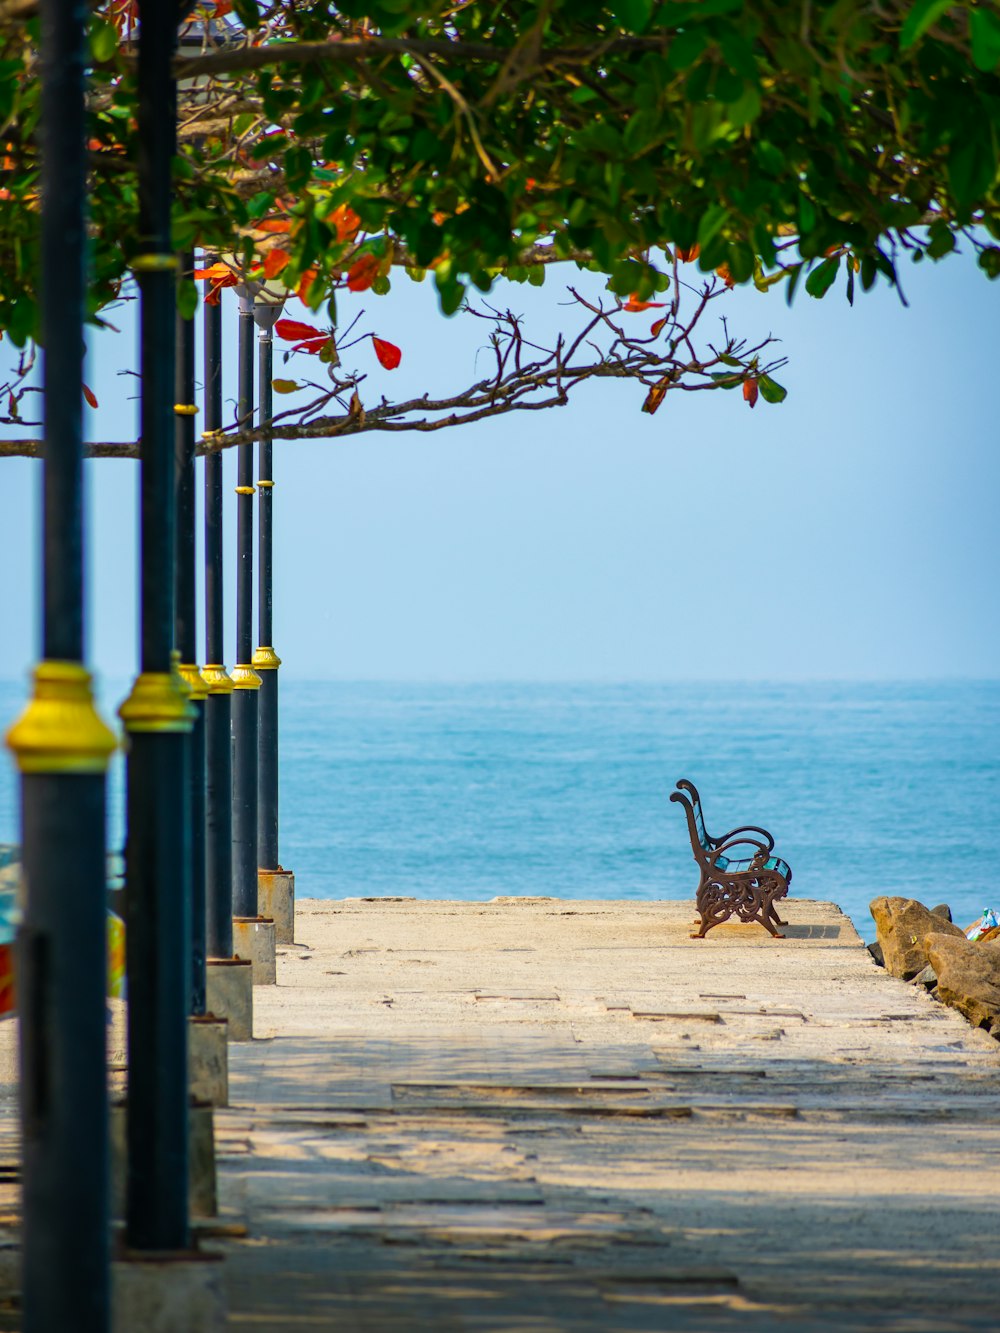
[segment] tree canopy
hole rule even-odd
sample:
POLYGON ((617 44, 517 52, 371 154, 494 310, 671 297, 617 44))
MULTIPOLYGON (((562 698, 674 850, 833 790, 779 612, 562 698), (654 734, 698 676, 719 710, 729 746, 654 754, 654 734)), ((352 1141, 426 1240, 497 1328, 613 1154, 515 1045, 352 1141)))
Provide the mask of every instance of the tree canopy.
MULTIPOLYGON (((631 374, 647 387, 646 410, 655 411, 666 389, 744 385, 779 398, 762 345, 749 348, 733 337, 695 348, 693 334, 703 307, 735 283, 821 296, 839 284, 849 300, 878 281, 900 284, 903 260, 941 259, 964 240, 989 278, 1000 275, 1000 8, 992 1, 757 0, 518 0, 490 3, 401 0, 215 0, 184 14, 176 68, 180 82, 174 238, 178 251, 203 250, 210 290, 246 277, 289 286, 328 323, 304 349, 325 357, 337 401, 357 383, 338 376, 337 291, 346 287, 382 295, 401 272, 432 279, 446 314, 467 306, 491 320, 500 387, 526 352, 523 331, 512 313, 475 302, 499 277, 540 284, 551 264, 575 265, 607 275, 609 300, 582 309, 586 348, 603 331, 598 373, 631 374), (662 312, 639 336, 627 319, 662 297, 662 312)), ((94 318, 128 292, 129 262, 138 247, 135 10, 132 0, 108 0, 94 9, 90 23, 91 313, 94 318)), ((29 354, 37 318, 39 31, 32 0, 7 0, 0 10, 0 99, 4 144, 0 220, 0 330, 29 354)), ((557 397, 566 393, 569 340, 527 359, 557 397)), ((194 310, 195 285, 184 280, 181 307, 194 310)))

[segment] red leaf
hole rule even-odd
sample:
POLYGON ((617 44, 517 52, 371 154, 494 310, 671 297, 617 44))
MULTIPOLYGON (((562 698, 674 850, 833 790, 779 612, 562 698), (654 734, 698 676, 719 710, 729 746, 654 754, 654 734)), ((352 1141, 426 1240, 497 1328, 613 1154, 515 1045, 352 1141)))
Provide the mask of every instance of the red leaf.
POLYGON ((641 301, 635 294, 631 294, 621 308, 627 312, 641 312, 651 308, 662 308, 668 303, 641 301))
POLYGON ((265 257, 263 266, 265 279, 269 280, 280 274, 290 261, 291 256, 286 250, 278 248, 272 248, 265 257))
POLYGON ((274 326, 278 336, 288 341, 299 342, 303 340, 313 340, 321 337, 325 339, 326 336, 313 326, 300 321, 289 319, 279 319, 274 326))
POLYGON ((744 400, 748 402, 751 409, 755 406, 759 393, 758 380, 754 377, 749 377, 743 381, 743 394, 744 400))
POLYGON ((293 347, 292 351, 303 351, 310 354, 319 354, 332 342, 331 338, 326 336, 321 336, 297 344, 293 347))
POLYGON ((347 286, 350 291, 355 292, 366 290, 371 287, 377 276, 381 261, 378 256, 369 253, 361 256, 352 266, 348 272, 347 286))
POLYGON ((401 350, 395 345, 372 334, 373 346, 377 357, 381 365, 388 370, 392 370, 398 367, 401 361, 401 350))
POLYGON ((99 405, 96 397, 91 389, 84 383, 82 386, 83 395, 90 408, 97 409, 99 405))
POLYGON ((656 320, 651 327, 651 336, 655 337, 659 335, 659 334, 667 323, 667 317, 663 317, 656 320))
POLYGON ((700 246, 695 244, 687 248, 676 247, 676 256, 679 261, 684 262, 689 262, 697 259, 700 253, 700 246))

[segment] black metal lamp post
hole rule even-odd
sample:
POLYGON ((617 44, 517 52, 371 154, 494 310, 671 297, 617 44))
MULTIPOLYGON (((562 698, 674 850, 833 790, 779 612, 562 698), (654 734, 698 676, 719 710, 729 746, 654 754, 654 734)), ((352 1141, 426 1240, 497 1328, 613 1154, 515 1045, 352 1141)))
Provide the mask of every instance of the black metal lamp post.
MULTIPOLYGON (((193 319, 183 319, 178 311, 176 327, 176 464, 175 469, 177 541, 175 614, 175 641, 181 660, 180 673, 187 687, 194 716, 191 730, 188 797, 191 834, 191 984, 190 1011, 194 1016, 206 1013, 206 837, 205 833, 206 787, 205 701, 208 689, 197 665, 195 538, 195 356, 193 319)), ((188 252, 181 257, 182 273, 188 276, 194 269, 194 255, 188 252)))
MULTIPOLYGON (((237 526, 237 660, 232 672, 233 782, 233 916, 239 918, 257 918, 258 694, 262 681, 252 665, 253 536, 253 446, 249 443, 238 445, 237 526)), ((253 306, 258 284, 246 282, 235 288, 240 301, 238 345, 238 418, 240 429, 249 429, 253 420, 253 306)))
POLYGON ((139 0, 139 172, 141 253, 132 261, 141 289, 140 339, 142 376, 140 494, 141 522, 141 673, 120 712, 129 736, 126 867, 129 1060, 127 1131, 126 1240, 138 1250, 184 1250, 189 1246, 187 1022, 190 993, 190 823, 186 815, 191 711, 183 685, 173 666, 175 567, 174 353, 177 261, 170 248, 171 164, 175 148, 175 87, 170 67, 176 40, 177 9, 154 0, 139 0))
POLYGON ((85 10, 70 0, 42 0, 42 340, 44 347, 43 575, 42 660, 35 670, 32 700, 6 737, 21 772, 23 869, 27 891, 19 941, 21 1112, 23 1172, 22 1270, 23 1326, 27 1333, 104 1332, 110 1327, 107 1108, 105 1057, 106 908, 105 790, 107 765, 116 741, 94 709, 90 676, 83 664, 82 352, 85 279, 85 10))
MULTIPOLYGON (((278 850, 279 832, 278 807, 278 672, 281 662, 273 646, 273 538, 272 511, 274 482, 272 475, 272 440, 268 433, 263 433, 259 442, 258 467, 258 548, 259 570, 258 597, 258 646, 253 655, 253 666, 261 675, 259 698, 257 865, 260 870, 279 870, 278 850)), ((272 415, 273 328, 280 314, 289 289, 271 280, 257 295, 254 305, 254 318, 259 330, 259 422, 265 432, 272 415)))
MULTIPOLYGON (((202 674, 208 689, 205 707, 206 767, 206 948, 210 958, 227 959, 233 955, 233 875, 231 699, 234 686, 224 667, 223 459, 219 452, 205 455, 204 474, 206 665, 202 674)), ((205 302, 204 311, 205 439, 210 441, 222 428, 222 304, 205 302)))

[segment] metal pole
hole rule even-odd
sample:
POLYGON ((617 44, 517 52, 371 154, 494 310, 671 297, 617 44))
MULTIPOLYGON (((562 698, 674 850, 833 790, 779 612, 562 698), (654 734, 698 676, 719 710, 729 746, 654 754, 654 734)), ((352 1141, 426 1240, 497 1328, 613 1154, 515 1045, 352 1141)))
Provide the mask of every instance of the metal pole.
MULTIPOLYGON (((233 954, 232 801, 231 680, 223 664, 224 653, 223 464, 220 452, 205 455, 204 477, 205 491, 205 572, 206 664, 203 674, 209 689, 205 705, 206 778, 206 894, 207 902, 206 947, 209 958, 230 958, 233 954)), ((204 303, 205 439, 210 440, 222 427, 222 331, 221 304, 204 303)), ((206 282, 206 297, 211 284, 206 282)))
MULTIPOLYGON (((176 322, 175 448, 176 452, 175 481, 177 528, 175 639, 181 659, 180 673, 187 687, 195 716, 191 730, 188 802, 191 831, 191 980, 190 1013, 203 1016, 206 1008, 206 859, 205 804, 206 778, 205 705, 207 686, 197 665, 195 542, 195 355, 194 320, 181 318, 178 311, 176 322)), ((181 256, 183 275, 190 275, 195 264, 192 252, 181 256)))
MULTIPOLYGON (((259 560, 258 609, 258 647, 253 654, 253 666, 262 675, 259 699, 257 856, 260 869, 279 870, 278 849, 279 830, 278 751, 278 671, 280 660, 273 647, 272 588, 273 529, 272 524, 272 439, 264 434, 259 441, 258 555, 259 560)), ((272 320, 277 318, 281 306, 258 303, 258 322, 262 325, 259 337, 259 419, 262 427, 269 425, 272 414, 272 320)))
MULTIPOLYGON (((237 661, 232 674, 234 690, 232 701, 233 731, 233 913, 235 917, 257 917, 257 832, 258 692, 262 683, 252 664, 253 517, 253 444, 238 445, 237 526, 237 661)), ((239 362, 238 417, 242 429, 253 424, 253 295, 245 289, 240 298, 238 353, 239 362)))
POLYGON ((176 93, 170 65, 176 42, 177 8, 152 0, 139 0, 138 108, 139 186, 141 251, 132 262, 140 283, 141 438, 140 463, 141 556, 141 673, 120 712, 129 736, 126 867, 129 1068, 128 1072, 126 1242, 138 1250, 183 1250, 189 1247, 187 1042, 190 989, 190 827, 187 797, 192 714, 182 682, 173 667, 175 570, 174 418, 176 263, 170 236, 171 162, 175 147, 176 93))
POLYGON ((105 774, 115 739, 94 710, 90 676, 83 666, 82 362, 85 277, 85 123, 84 82, 86 10, 72 0, 42 0, 42 120, 41 317, 44 354, 43 571, 43 658, 34 672, 33 698, 6 737, 21 772, 23 870, 26 895, 18 945, 21 1074, 23 1327, 27 1333, 56 1333, 73 1327, 83 1333, 105 1333, 110 1326, 107 1106, 105 1055, 106 923, 105 774))

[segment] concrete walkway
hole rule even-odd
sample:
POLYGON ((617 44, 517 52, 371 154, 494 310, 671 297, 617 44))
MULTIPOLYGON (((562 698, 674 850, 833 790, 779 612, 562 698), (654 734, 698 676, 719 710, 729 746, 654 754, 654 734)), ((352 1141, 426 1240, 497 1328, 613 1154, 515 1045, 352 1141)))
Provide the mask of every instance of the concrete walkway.
POLYGON ((722 926, 701 943, 690 940, 691 904, 502 899, 485 905, 393 900, 298 903, 296 944, 280 951, 277 987, 255 990, 257 1041, 230 1049, 232 1107, 216 1116, 224 1220, 247 1225, 246 1239, 210 1242, 225 1252, 231 1328, 255 1333, 549 1330, 956 1330, 1000 1327, 1000 1046, 930 999, 874 967, 851 924, 833 904, 792 899, 787 940, 774 942, 758 927, 722 926))

